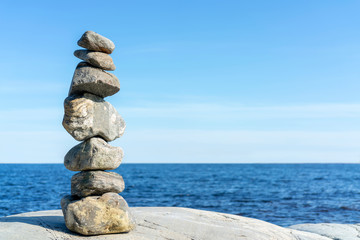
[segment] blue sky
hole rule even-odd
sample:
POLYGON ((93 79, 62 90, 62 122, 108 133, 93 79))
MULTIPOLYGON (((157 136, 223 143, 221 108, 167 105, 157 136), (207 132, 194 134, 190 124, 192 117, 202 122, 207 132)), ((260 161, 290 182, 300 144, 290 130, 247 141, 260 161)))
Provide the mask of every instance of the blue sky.
POLYGON ((73 56, 73 51, 80 48, 75 44, 85 30, 93 30, 113 40, 116 46, 112 56, 117 67, 114 73, 120 79, 121 89, 119 93, 105 99, 116 107, 127 123, 126 135, 110 144, 123 147, 125 154, 124 163, 179 162, 241 163, 300 162, 360 162, 360 32, 359 1, 195 1, 155 1, 146 1, 77 1, 3 1, 0 10, 1 47, 0 104, 0 163, 61 163, 66 152, 77 143, 62 127, 63 105, 75 67, 80 60, 73 56))

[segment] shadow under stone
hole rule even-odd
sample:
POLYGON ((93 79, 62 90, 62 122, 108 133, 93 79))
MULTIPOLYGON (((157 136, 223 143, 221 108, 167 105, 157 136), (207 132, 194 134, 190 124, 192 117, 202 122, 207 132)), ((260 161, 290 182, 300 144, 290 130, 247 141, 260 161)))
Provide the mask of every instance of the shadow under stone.
POLYGON ((82 236, 82 235, 72 232, 67 228, 65 224, 64 217, 62 216, 11 216, 7 217, 4 217, 0 218, 0 223, 5 222, 21 223, 30 224, 35 226, 39 226, 49 230, 54 231, 60 232, 75 236, 82 236))

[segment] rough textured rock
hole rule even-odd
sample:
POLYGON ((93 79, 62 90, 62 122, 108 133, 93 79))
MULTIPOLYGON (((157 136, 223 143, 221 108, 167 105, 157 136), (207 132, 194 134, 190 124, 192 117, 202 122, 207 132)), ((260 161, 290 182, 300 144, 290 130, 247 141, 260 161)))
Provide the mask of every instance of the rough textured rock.
POLYGON ((91 31, 86 31, 82 36, 78 42, 78 45, 85 48, 89 50, 98 51, 108 53, 112 53, 115 48, 115 46, 113 42, 109 39, 95 32, 91 31))
POLYGON ((123 156, 123 150, 119 147, 114 147, 110 145, 105 141, 101 138, 93 137, 77 145, 70 150, 65 156, 64 160, 64 164, 66 168, 72 171, 99 170, 112 170, 118 168, 122 160, 123 156))
POLYGON ((353 240, 360 239, 360 224, 346 224, 324 223, 320 223, 318 224, 302 224, 290 226, 289 228, 307 232, 315 233, 322 236, 327 237, 331 239, 342 240, 353 240))
POLYGON ((110 55, 106 54, 106 53, 90 51, 86 50, 76 50, 74 53, 74 55, 80 59, 85 61, 95 67, 100 68, 106 70, 115 70, 116 68, 110 55))
POLYGON ((118 78, 114 75, 99 68, 96 68, 85 62, 80 62, 76 68, 74 73, 69 92, 69 96, 75 94, 83 93, 87 92, 101 97, 105 97, 113 95, 120 90, 120 84, 118 78))
MULTIPOLYGON (((180 240, 188 240, 192 239, 197 240, 264 240, 332 240, 329 238, 319 236, 321 235, 283 228, 275 225, 258 220, 234 215, 182 208, 166 207, 141 207, 137 208, 131 208, 131 212, 136 220, 136 228, 130 232, 125 234, 116 234, 96 236, 81 236, 71 232, 65 227, 64 219, 60 210, 51 211, 32 212, 0 218, 0 236, 7 240, 42 240, 46 239, 97 240, 165 240, 173 239, 180 240)), ((355 237, 353 240, 360 239, 355 237)))
POLYGON ((103 138, 107 141, 111 141, 123 135, 126 126, 125 122, 112 105, 101 98, 91 94, 84 94, 83 96, 79 95, 73 95, 66 98, 64 103, 65 113, 63 121, 63 126, 76 140, 81 141, 95 136, 99 136, 103 138))
POLYGON ((125 200, 117 194, 113 193, 107 193, 102 196, 96 197, 89 197, 77 200, 70 196, 64 197, 61 201, 61 205, 65 219, 65 223, 69 230, 85 235, 95 235, 128 232, 135 228, 135 222, 130 212, 130 210, 125 200))
POLYGON ((73 175, 71 182, 71 194, 80 197, 86 197, 92 195, 96 195, 98 196, 108 192, 119 193, 123 191, 125 187, 125 184, 122 177, 118 174, 114 172, 96 171, 84 171, 73 175))

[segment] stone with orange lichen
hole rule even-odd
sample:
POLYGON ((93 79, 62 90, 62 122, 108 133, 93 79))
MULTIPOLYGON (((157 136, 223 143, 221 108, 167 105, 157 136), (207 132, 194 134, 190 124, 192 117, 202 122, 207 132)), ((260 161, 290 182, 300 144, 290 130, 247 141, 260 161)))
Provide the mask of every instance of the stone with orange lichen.
POLYGON ((61 200, 61 204, 67 228, 72 231, 84 235, 96 235, 128 232, 135 228, 135 221, 126 202, 122 197, 115 193, 107 193, 101 196, 91 196, 79 200, 69 195, 65 197, 61 200))

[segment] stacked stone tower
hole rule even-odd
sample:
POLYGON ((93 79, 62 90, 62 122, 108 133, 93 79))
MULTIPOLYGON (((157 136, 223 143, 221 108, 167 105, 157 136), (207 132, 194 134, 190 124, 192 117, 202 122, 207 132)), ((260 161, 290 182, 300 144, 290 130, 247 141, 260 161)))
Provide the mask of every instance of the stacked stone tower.
POLYGON ((63 123, 64 128, 77 140, 82 142, 71 149, 64 158, 65 167, 72 171, 80 171, 71 178, 71 195, 65 196, 61 201, 61 205, 64 215, 66 226, 72 231, 85 235, 94 235, 112 233, 128 232, 134 228, 135 224, 125 200, 118 194, 124 190, 125 185, 122 177, 118 173, 104 171, 116 169, 120 165, 123 155, 123 149, 111 146, 107 143, 123 135, 126 126, 124 121, 113 106, 104 100, 105 97, 113 95, 120 90, 120 84, 116 76, 104 70, 115 70, 115 66, 110 55, 115 47, 114 42, 92 31, 86 31, 78 42, 79 46, 83 47, 88 50, 75 50, 74 55, 83 60, 76 68, 70 88, 69 95, 64 101, 65 112, 63 123))

